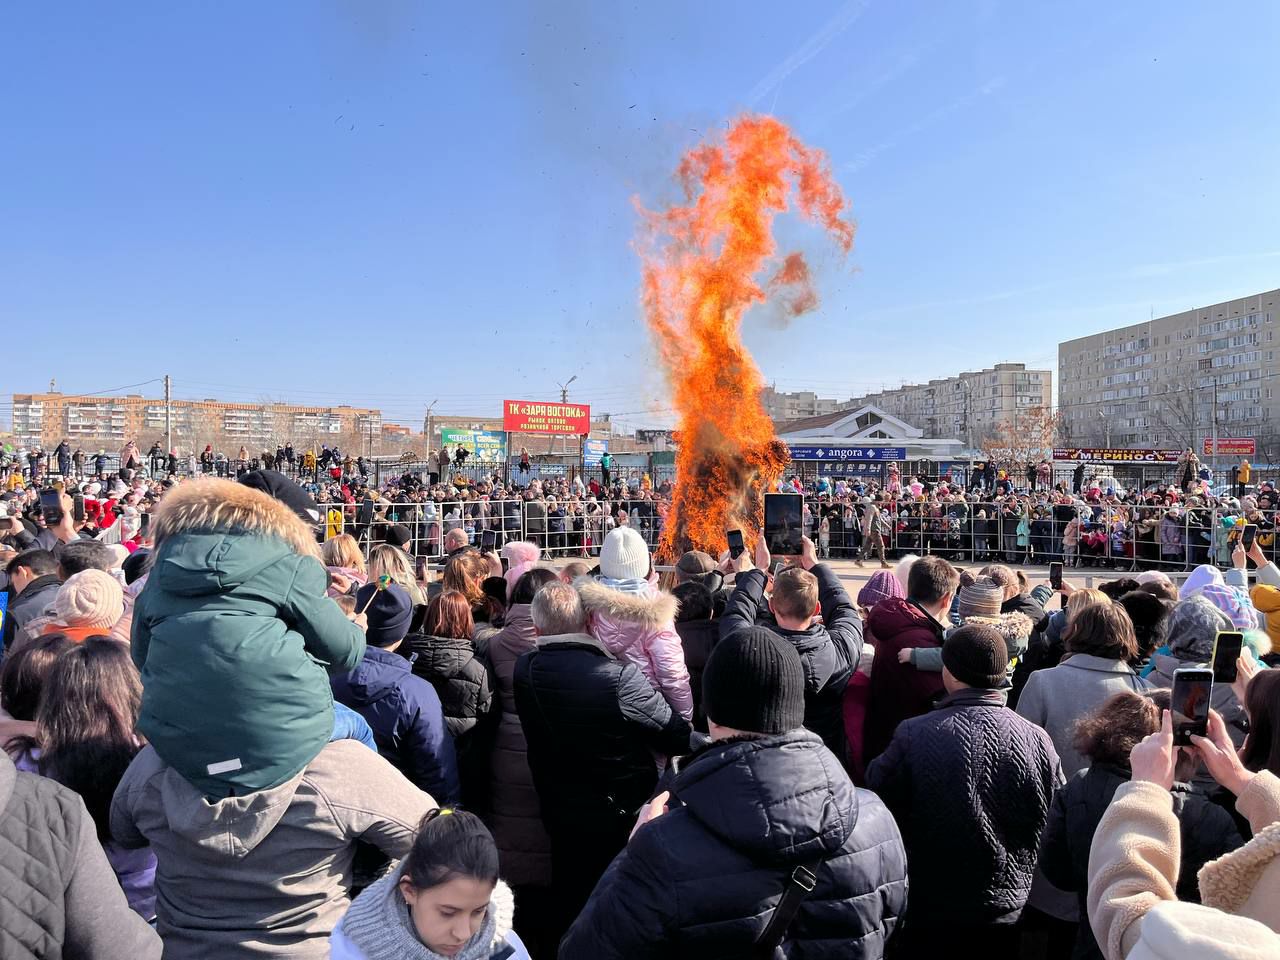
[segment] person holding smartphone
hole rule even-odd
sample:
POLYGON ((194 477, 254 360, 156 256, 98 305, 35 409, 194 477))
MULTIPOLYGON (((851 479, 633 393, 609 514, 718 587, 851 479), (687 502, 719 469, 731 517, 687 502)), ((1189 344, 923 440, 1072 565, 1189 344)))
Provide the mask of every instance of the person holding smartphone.
POLYGON ((1236 810, 1248 820, 1255 837, 1242 847, 1204 866, 1198 876, 1202 908, 1183 903, 1174 898, 1180 872, 1178 824, 1170 797, 1179 750, 1175 744, 1173 715, 1165 710, 1160 729, 1137 744, 1130 754, 1131 781, 1120 786, 1095 832, 1089 858, 1088 920, 1106 956, 1171 955, 1155 944, 1187 944, 1192 935, 1197 945, 1189 955, 1200 957, 1280 956, 1280 858, 1276 857, 1273 825, 1280 819, 1280 780, 1271 771, 1252 772, 1241 763, 1226 721, 1215 710, 1209 713, 1207 736, 1192 738, 1192 746, 1211 778, 1236 797, 1236 810))

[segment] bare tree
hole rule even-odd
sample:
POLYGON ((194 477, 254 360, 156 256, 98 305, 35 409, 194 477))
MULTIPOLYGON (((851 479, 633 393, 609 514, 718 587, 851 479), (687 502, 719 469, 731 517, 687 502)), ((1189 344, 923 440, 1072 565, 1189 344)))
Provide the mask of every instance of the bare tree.
POLYGON ((1003 465, 1012 472, 1023 470, 1051 456, 1060 424, 1060 415, 1043 406, 1034 406, 1018 412, 1012 420, 1001 423, 994 434, 982 442, 982 450, 985 457, 991 462, 1003 465))
POLYGON ((1209 425, 1200 415, 1197 404, 1199 388, 1197 373, 1190 373, 1161 380, 1150 396, 1150 420, 1161 432, 1152 436, 1153 447, 1168 442, 1182 449, 1188 448, 1198 449, 1200 433, 1209 425))

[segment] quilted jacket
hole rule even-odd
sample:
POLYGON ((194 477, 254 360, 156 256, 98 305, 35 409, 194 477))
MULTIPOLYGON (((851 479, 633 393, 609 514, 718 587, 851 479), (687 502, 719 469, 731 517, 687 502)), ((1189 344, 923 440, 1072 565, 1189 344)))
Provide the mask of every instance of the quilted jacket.
POLYGON ((499 851, 503 879, 516 886, 547 886, 551 878, 550 841, 542 821, 538 800, 527 758, 527 744, 516 706, 513 676, 517 659, 534 648, 537 640, 528 604, 516 604, 507 611, 503 628, 490 642, 489 655, 493 666, 495 686, 501 712, 492 751, 488 758, 490 766, 490 827, 499 851))
POLYGON ((486 663, 478 654, 473 640, 410 634, 400 649, 404 656, 412 659, 412 673, 431 683, 438 693, 449 733, 456 739, 470 732, 492 707, 493 695, 491 672, 486 663))
POLYGON ((353 671, 330 678, 334 699, 355 711, 369 724, 379 753, 406 776, 410 782, 441 804, 456 803, 460 796, 459 775, 453 739, 448 733, 439 698, 430 683, 410 673, 409 664, 397 653, 374 647, 367 647, 363 658, 353 671))
POLYGON ((692 720, 694 703, 682 645, 674 625, 678 602, 672 594, 649 588, 639 593, 628 592, 589 578, 581 578, 576 585, 585 609, 591 616, 591 632, 617 659, 635 664, 649 682, 685 720, 692 720))
MULTIPOLYGON (((862 620, 835 572, 826 564, 817 564, 811 569, 818 582, 822 622, 812 624, 806 631, 790 631, 769 623, 769 628, 794 644, 801 658, 805 679, 805 728, 819 735, 830 750, 844 763, 847 751, 842 708, 844 691, 859 661, 864 641, 862 620)), ((720 620, 720 637, 724 638, 755 625, 760 615, 768 613, 763 597, 766 580, 764 572, 752 570, 737 575, 734 591, 720 620)))
MULTIPOLYGON (((1077 774, 1055 795, 1040 851, 1039 868, 1056 888, 1077 893, 1080 917, 1087 917, 1088 862, 1090 849, 1097 827, 1119 787, 1130 780, 1128 770, 1107 764, 1093 766, 1077 774)), ((1176 784, 1172 793, 1174 815, 1178 818, 1181 843, 1181 857, 1177 888, 1178 900, 1200 902, 1197 874, 1204 864, 1239 847, 1244 842, 1230 814, 1222 807, 1184 785, 1176 784)), ((1103 957, 1086 919, 1079 926, 1073 956, 1074 960, 1103 957)))
POLYGON ((1007 708, 999 691, 962 689, 945 697, 930 714, 902 722, 887 750, 868 766, 867 782, 894 814, 908 851, 912 880, 908 923, 967 927, 1016 922, 1026 901, 1036 864, 1038 849, 1054 792, 1063 781, 1060 763, 1047 733, 1007 708))
POLYGON ((881 958, 907 902, 907 864, 902 842, 891 814, 874 794, 855 788, 837 760, 814 733, 800 729, 782 735, 716 742, 683 764, 673 780, 668 812, 641 827, 601 880, 586 907, 561 944, 560 960, 632 960, 682 958, 710 959, 750 957, 752 943, 762 933, 792 871, 799 865, 816 865, 817 884, 803 902, 775 956, 792 960, 881 958))
POLYGON ((146 922, 129 907, 96 836, 95 826, 80 798, 73 791, 37 774, 18 772, 7 755, 0 750, 0 956, 7 960, 38 960, 61 957, 78 960, 160 960, 162 942, 146 922))

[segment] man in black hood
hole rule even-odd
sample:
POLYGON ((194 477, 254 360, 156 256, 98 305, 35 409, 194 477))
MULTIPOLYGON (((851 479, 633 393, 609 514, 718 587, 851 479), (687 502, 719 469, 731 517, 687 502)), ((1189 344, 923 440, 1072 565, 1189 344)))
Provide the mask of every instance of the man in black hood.
POLYGON ((616 857, 560 946, 561 960, 603 957, 732 956, 774 955, 762 945, 787 943, 783 953, 880 959, 907 903, 906 852, 890 812, 873 793, 855 788, 839 762, 816 735, 804 730, 805 688, 802 661, 794 645, 766 628, 754 627, 723 638, 710 655, 702 684, 712 743, 680 764, 667 790, 645 806, 627 847, 616 857))

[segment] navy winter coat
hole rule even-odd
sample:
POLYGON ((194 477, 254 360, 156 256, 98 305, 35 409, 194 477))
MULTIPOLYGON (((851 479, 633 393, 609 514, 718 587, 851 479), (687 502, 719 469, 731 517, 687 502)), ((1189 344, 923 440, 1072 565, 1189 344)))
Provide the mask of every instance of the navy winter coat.
POLYGON ((397 653, 374 647, 368 647, 361 662, 350 672, 330 677, 334 698, 362 715, 372 730, 380 753, 420 789, 428 793, 440 805, 456 802, 460 793, 458 772, 453 741, 447 730, 439 697, 429 682, 412 674, 409 662, 397 653))
POLYGON ((868 766, 867 783, 893 812, 908 851, 912 881, 908 928, 943 925, 971 928, 1016 921, 1026 901, 1036 866, 1038 849, 1055 789, 1063 782, 1060 763, 1048 734, 1005 706, 1003 695, 994 690, 962 689, 943 698, 931 713, 902 722, 887 750, 868 766))
POLYGON ((751 946, 765 928, 795 866, 810 865, 817 874, 816 886, 802 903, 775 955, 793 960, 881 958, 907 901, 907 862, 901 838, 890 812, 873 793, 855 788, 839 762, 812 732, 797 730, 782 735, 716 742, 684 763, 673 781, 668 811, 640 828, 600 881, 586 907, 561 944, 559 960, 655 960, 736 958, 751 957, 751 946))
MULTIPOLYGON (((816 564, 811 571, 818 581, 822 623, 815 623, 805 631, 788 631, 771 622, 760 623, 793 643, 800 655, 805 675, 805 727, 820 736, 825 744, 844 763, 847 750, 842 708, 844 691, 860 658, 863 645, 863 625, 861 617, 832 569, 824 564, 816 564)), ((735 588, 720 620, 721 639, 756 625, 762 609, 768 613, 763 597, 767 577, 762 571, 750 570, 737 575, 735 588)))

